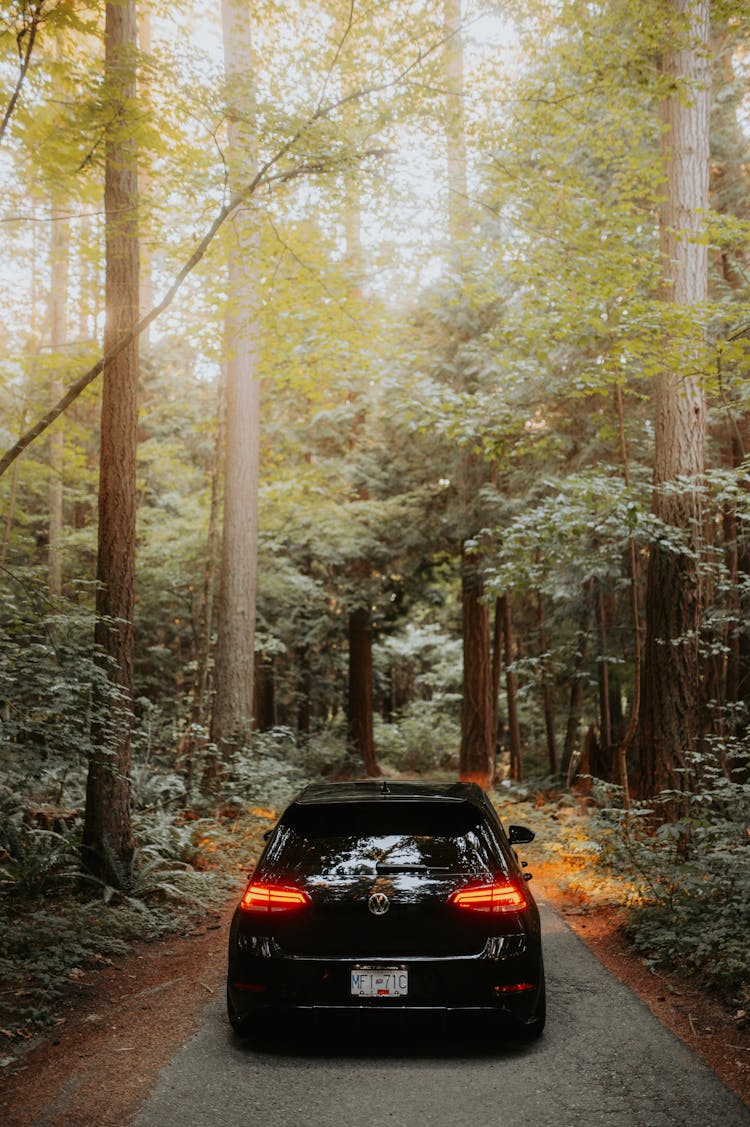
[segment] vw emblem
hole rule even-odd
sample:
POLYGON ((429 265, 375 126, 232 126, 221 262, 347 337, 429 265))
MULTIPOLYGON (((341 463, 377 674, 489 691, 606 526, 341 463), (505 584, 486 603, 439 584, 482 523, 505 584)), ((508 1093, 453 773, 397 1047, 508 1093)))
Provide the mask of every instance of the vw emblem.
POLYGON ((388 897, 383 892, 373 892, 370 896, 367 903, 369 911, 374 915, 379 916, 385 915, 389 911, 390 903, 388 897))

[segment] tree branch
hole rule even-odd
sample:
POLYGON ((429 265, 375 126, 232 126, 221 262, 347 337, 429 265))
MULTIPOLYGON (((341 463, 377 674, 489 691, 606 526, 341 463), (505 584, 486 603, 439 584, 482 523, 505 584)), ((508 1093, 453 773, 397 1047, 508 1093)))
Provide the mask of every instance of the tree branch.
POLYGON ((43 11, 46 0, 38 0, 30 7, 30 21, 18 31, 16 38, 19 56, 19 75, 0 126, 0 142, 2 142, 10 120, 14 112, 23 86, 30 62, 39 25, 43 19, 43 11), (27 42, 23 47, 24 38, 27 42))
MULTIPOLYGON (((225 222, 263 186, 288 183, 304 175, 320 174, 342 163, 328 159, 317 161, 304 161, 288 169, 272 172, 313 126, 347 105, 371 95, 399 85, 441 45, 442 40, 422 51, 394 77, 369 87, 360 87, 323 107, 320 100, 313 113, 275 153, 265 161, 245 187, 220 208, 206 232, 176 276, 161 301, 124 333, 116 345, 73 383, 58 402, 8 449, 0 460, 0 477, 13 463, 78 397, 103 371, 106 367, 170 306, 184 282, 204 257, 215 237, 225 222)), ((360 161, 372 156, 383 156, 388 150, 372 148, 355 154, 353 159, 360 161)), ((44 0, 39 0, 38 11, 43 6, 44 0)), ((350 33, 348 24, 343 38, 350 33)))

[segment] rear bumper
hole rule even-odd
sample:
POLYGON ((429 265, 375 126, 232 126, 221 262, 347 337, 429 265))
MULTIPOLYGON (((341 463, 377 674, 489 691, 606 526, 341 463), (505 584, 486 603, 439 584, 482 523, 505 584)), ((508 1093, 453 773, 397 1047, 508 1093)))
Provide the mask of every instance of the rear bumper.
POLYGON ((231 959, 228 977, 228 1003, 240 1022, 253 1014, 272 1011, 323 1011, 356 1013, 391 1012, 474 1012, 505 1013, 519 1021, 530 1020, 537 1013, 543 982, 541 953, 525 950, 522 954, 504 958, 482 955, 449 959, 310 959, 245 956, 231 959), (409 971, 409 991, 407 996, 364 999, 351 994, 351 970, 361 965, 386 967, 399 966, 409 971))

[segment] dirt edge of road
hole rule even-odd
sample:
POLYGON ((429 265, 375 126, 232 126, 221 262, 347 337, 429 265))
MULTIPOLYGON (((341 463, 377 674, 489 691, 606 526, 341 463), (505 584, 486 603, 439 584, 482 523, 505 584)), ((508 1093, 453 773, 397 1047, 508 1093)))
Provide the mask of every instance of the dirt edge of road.
POLYGON ((111 966, 85 973, 60 1015, 59 1025, 26 1045, 4 1079, 0 1101, 0 1122, 10 1127, 122 1127, 132 1121, 159 1077, 160 1071, 198 1028, 207 1001, 224 990, 227 933, 234 901, 219 912, 213 912, 186 931, 136 945, 127 955, 112 960, 111 966))
MULTIPOLYGON (((224 990, 226 938, 232 904, 219 913, 213 913, 189 930, 154 943, 143 943, 102 970, 88 972, 79 982, 55 1029, 27 1045, 5 1077, 0 1102, 0 1120, 9 1127, 120 1127, 131 1122, 157 1081, 161 1070, 198 1027, 206 1003, 224 990)), ((699 985, 670 974, 653 974, 629 947, 622 933, 622 921, 615 910, 577 903, 559 889, 559 874, 552 866, 536 867, 536 886, 601 962, 645 1002, 656 1017, 694 1050, 743 1101, 750 1106, 750 1030, 741 1028, 731 1013, 703 993, 699 985)))

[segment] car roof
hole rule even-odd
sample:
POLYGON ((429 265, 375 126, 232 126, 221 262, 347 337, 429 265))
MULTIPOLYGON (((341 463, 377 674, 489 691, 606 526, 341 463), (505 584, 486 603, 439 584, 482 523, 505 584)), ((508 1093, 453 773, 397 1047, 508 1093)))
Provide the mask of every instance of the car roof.
POLYGON ((295 800, 295 805, 315 805, 331 803, 343 803, 372 802, 376 800, 419 801, 454 803, 467 802, 484 808, 485 803, 483 791, 477 784, 465 782, 437 783, 383 779, 312 784, 303 790, 295 800))

